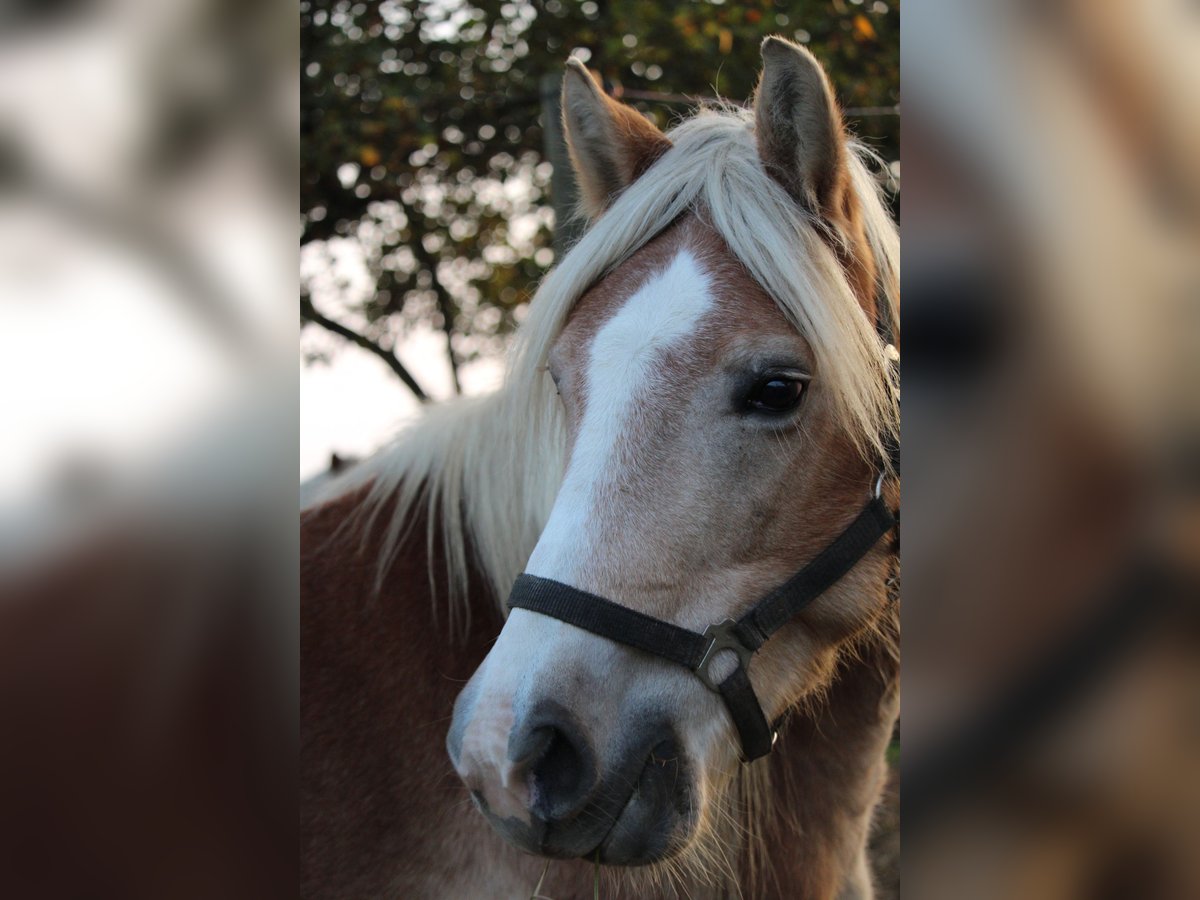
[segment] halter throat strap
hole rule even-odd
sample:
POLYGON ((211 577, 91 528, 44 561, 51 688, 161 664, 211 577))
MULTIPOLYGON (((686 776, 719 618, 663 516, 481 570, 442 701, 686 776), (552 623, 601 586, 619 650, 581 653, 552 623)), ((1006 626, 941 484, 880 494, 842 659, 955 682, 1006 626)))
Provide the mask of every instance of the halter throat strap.
POLYGON ((877 492, 856 518, 819 554, 778 588, 771 591, 737 621, 731 619, 709 626, 704 633, 695 632, 562 583, 526 573, 518 576, 507 604, 512 609, 523 609, 549 616, 608 639, 690 669, 710 689, 722 697, 741 739, 743 760, 748 762, 770 753, 777 733, 769 724, 747 675, 753 655, 769 638, 854 567, 898 522, 877 492), (732 650, 738 665, 723 679, 717 682, 710 669, 722 650, 732 650))

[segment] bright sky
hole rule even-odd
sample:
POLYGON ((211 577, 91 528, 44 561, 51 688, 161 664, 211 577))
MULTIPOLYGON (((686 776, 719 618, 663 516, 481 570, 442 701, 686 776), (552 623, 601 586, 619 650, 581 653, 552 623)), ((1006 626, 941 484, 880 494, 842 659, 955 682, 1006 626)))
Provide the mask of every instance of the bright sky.
MULTIPOLYGON (((380 358, 310 323, 301 333, 301 349, 320 351, 329 362, 300 363, 300 477, 302 481, 328 469, 331 454, 361 458, 377 450, 418 414, 420 406, 412 394, 380 358)), ((351 328, 362 331, 367 321, 355 305, 374 291, 374 283, 363 258, 361 246, 354 239, 338 238, 301 248, 300 273, 314 291, 314 302, 325 314, 351 328)), ((396 355, 424 390, 438 401, 452 397, 452 381, 444 333, 423 323, 412 328, 400 341, 396 355)), ((500 383, 503 366, 501 359, 482 359, 460 369, 460 381, 466 394, 486 393, 500 383)))
MULTIPOLYGON (((344 456, 362 457, 376 450, 419 412, 419 404, 391 370, 379 358, 329 335, 331 354, 330 363, 300 364, 300 476, 302 481, 327 469, 332 451, 344 456)), ((451 379, 443 335, 427 327, 413 333, 400 347, 397 356, 426 390, 439 399, 451 396, 451 379)), ((504 365, 500 359, 482 359, 459 370, 464 393, 477 395, 494 389, 500 382, 504 365)))

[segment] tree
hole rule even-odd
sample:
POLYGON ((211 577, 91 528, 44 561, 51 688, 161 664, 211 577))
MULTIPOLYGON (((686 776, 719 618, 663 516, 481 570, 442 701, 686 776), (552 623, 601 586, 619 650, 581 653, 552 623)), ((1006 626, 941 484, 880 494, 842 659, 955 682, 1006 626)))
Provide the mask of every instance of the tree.
POLYGON ((657 4, 625 0, 363 2, 304 0, 301 4, 302 245, 308 258, 318 260, 302 283, 302 319, 327 328, 337 324, 384 357, 404 331, 423 319, 444 331, 453 372, 472 358, 500 351, 533 287, 553 261, 554 214, 549 201, 551 167, 543 155, 540 84, 547 73, 560 73, 567 54, 575 53, 603 76, 607 85, 665 126, 687 111, 686 97, 724 96, 739 102, 749 97, 760 65, 759 45, 766 34, 782 33, 807 44, 826 65, 853 127, 889 160, 898 158, 898 116, 880 113, 899 103, 899 6, 875 0, 657 4), (340 241, 362 258, 372 283, 365 288, 328 274, 340 241), (360 332, 334 320, 333 306, 365 323, 360 332), (854 108, 879 108, 856 117, 854 108))

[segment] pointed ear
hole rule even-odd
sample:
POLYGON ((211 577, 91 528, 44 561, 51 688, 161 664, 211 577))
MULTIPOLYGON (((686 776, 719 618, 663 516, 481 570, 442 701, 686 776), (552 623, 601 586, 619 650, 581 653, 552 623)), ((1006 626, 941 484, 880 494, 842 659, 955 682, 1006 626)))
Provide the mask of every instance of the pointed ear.
POLYGON ((771 36, 764 40, 761 49, 764 65, 754 102, 758 150, 767 171, 807 210, 831 220, 840 220, 845 214, 845 203, 850 195, 845 143, 846 136, 831 86, 821 65, 808 50, 779 37, 771 36))
POLYGON ((573 58, 568 60, 563 84, 562 105, 564 126, 568 147, 587 215, 594 219, 627 187, 672 145, 666 136, 636 110, 606 96, 600 84, 581 62, 573 58))

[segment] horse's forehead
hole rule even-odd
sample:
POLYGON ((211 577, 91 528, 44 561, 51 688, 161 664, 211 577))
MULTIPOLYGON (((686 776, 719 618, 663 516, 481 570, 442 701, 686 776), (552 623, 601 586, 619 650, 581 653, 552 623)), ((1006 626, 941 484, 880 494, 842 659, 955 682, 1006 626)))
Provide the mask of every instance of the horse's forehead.
MULTIPOLYGON (((575 306, 553 351, 554 360, 564 365, 583 362, 594 339, 603 326, 646 288, 653 292, 658 286, 654 282, 669 271, 682 254, 686 254, 687 264, 695 269, 695 280, 703 282, 710 302, 706 318, 720 320, 719 327, 711 332, 727 333, 741 328, 788 327, 786 321, 770 298, 739 262, 716 232, 692 216, 648 242, 624 263, 587 291, 575 306)), ((661 286, 665 291, 671 285, 664 281, 661 286)))

